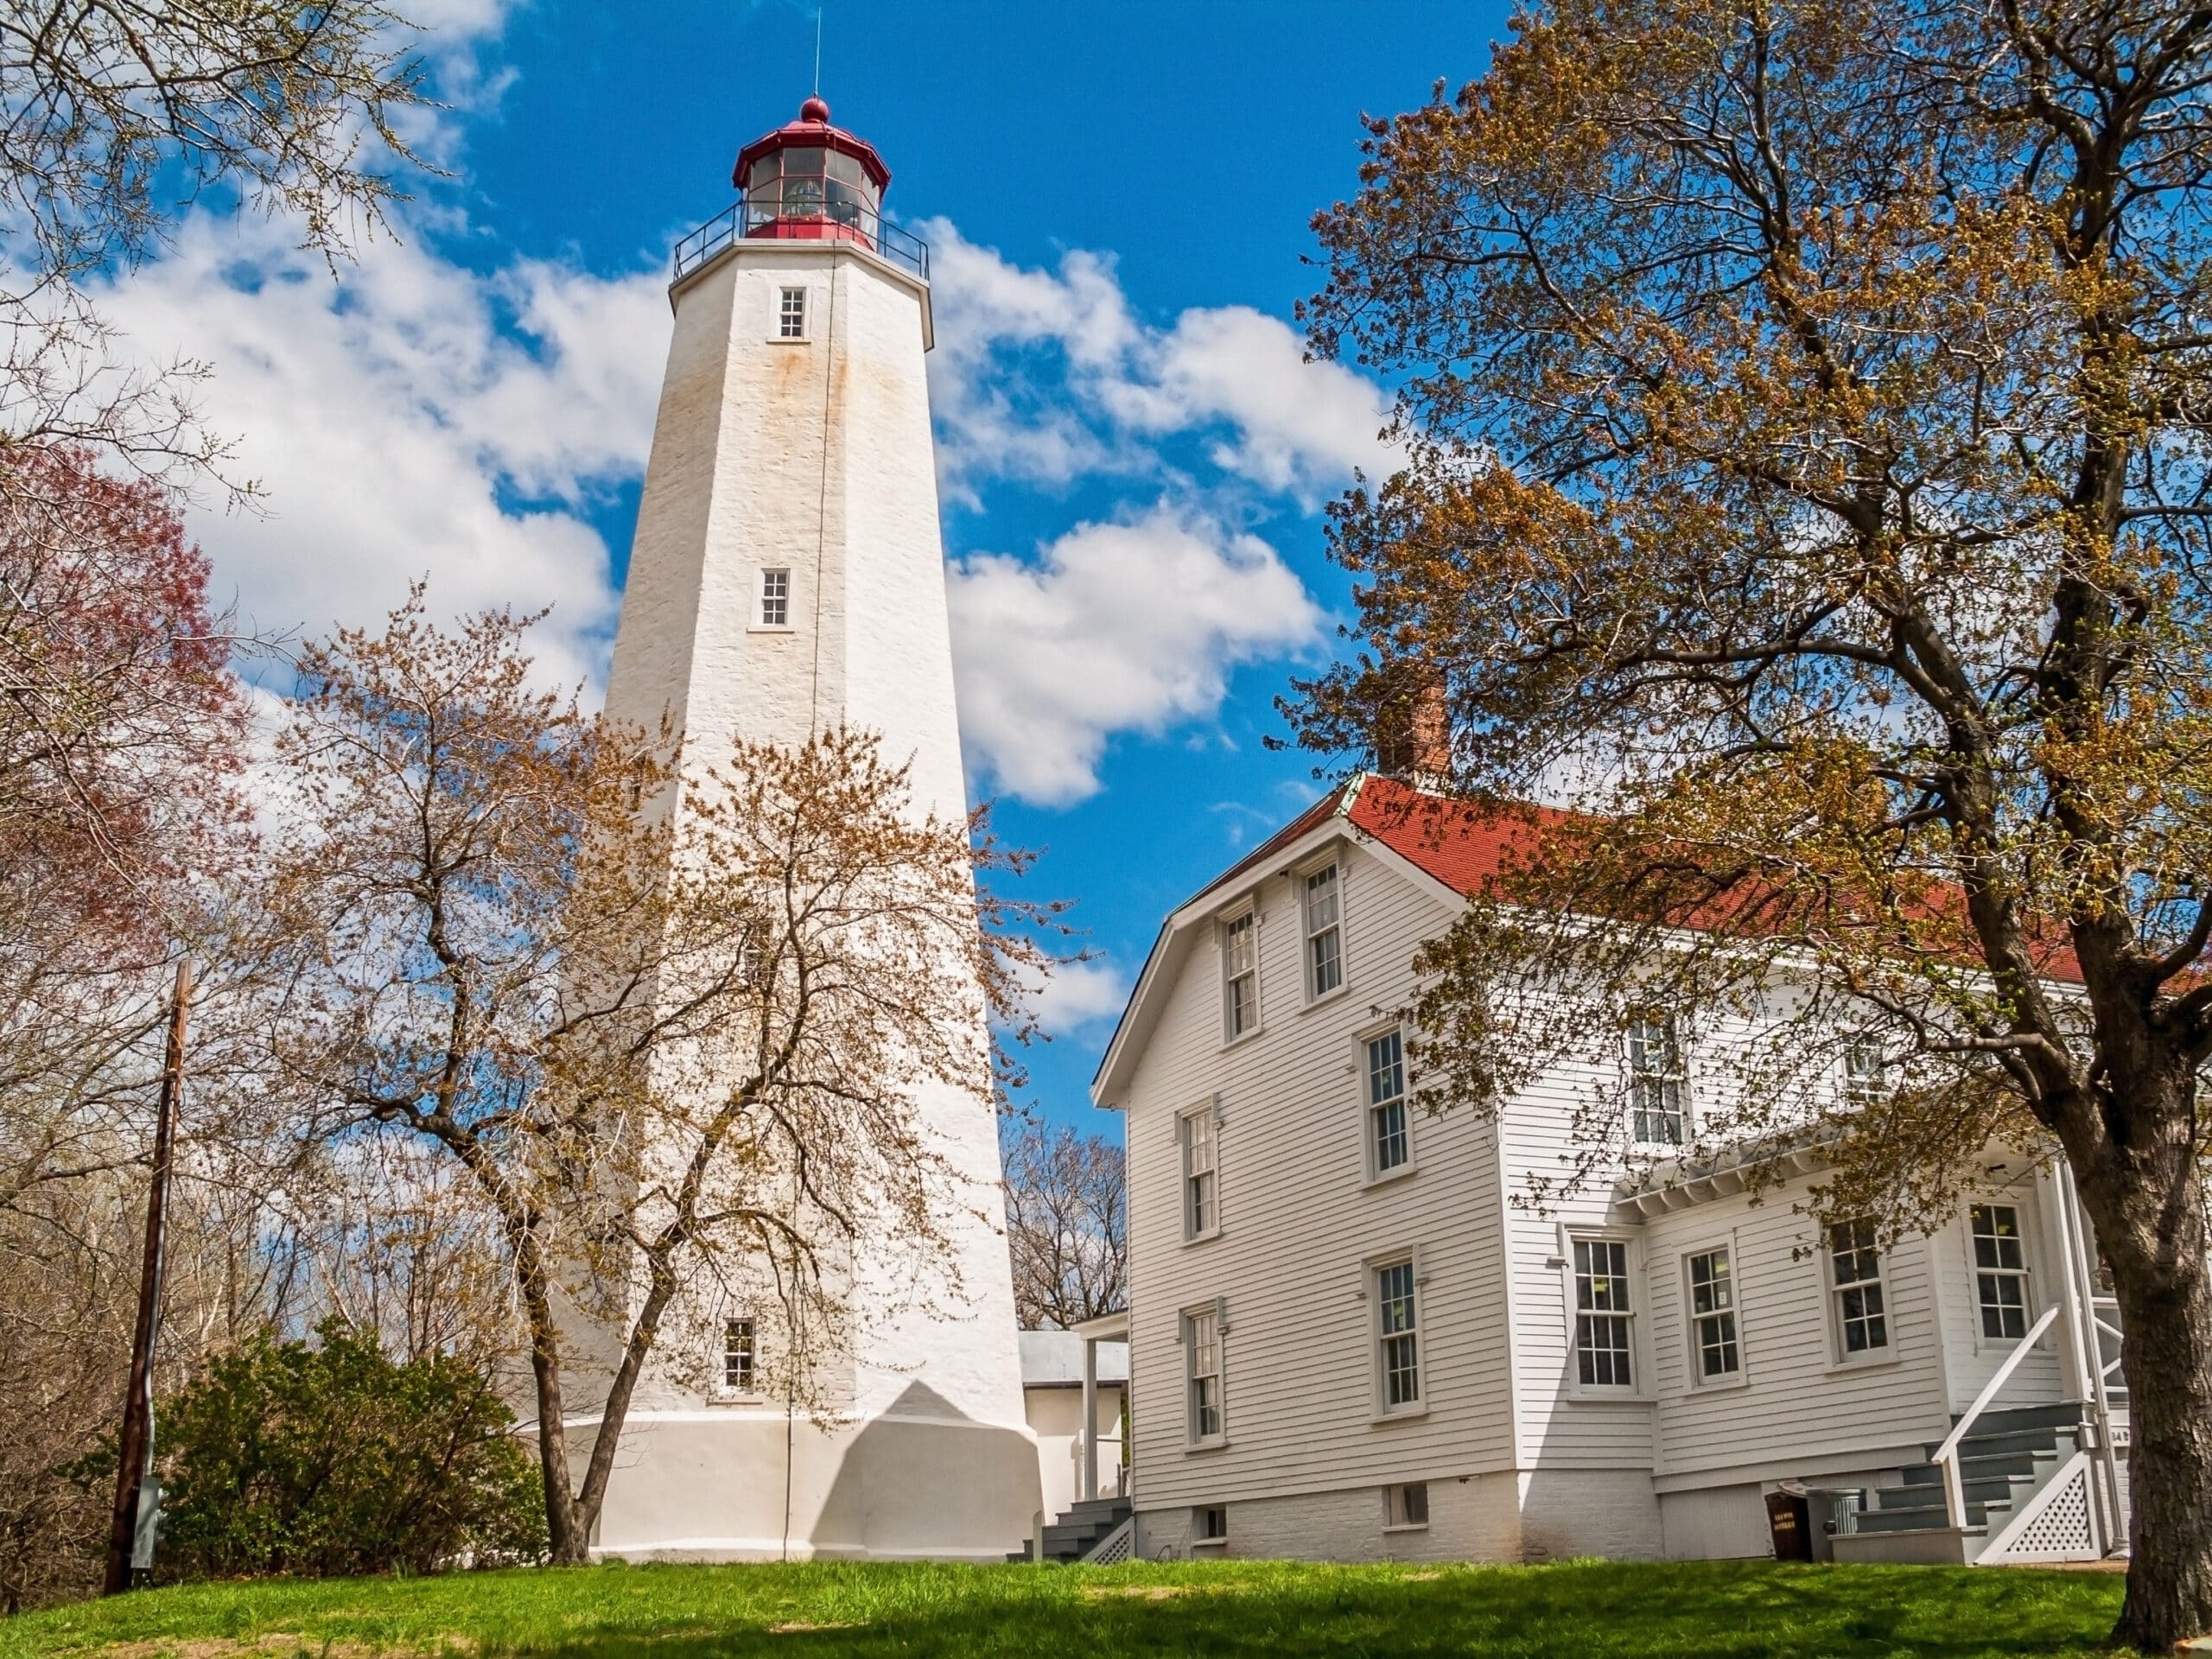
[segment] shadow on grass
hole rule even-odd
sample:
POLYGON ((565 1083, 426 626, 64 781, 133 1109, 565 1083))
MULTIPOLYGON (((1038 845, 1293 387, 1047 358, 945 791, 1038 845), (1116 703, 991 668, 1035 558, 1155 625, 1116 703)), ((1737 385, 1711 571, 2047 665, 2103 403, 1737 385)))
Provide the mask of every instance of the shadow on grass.
POLYGON ((2096 1652, 2118 1610, 2118 1583, 2069 1574, 1923 1568, 1826 1568, 1729 1564, 1656 1566, 1575 1562, 1548 1568, 1333 1569, 1224 1562, 1214 1566, 984 1573, 944 1597, 906 1595, 872 1606, 868 1593, 808 1597, 721 1628, 658 1634, 603 1631, 484 1648, 543 1659, 738 1659, 761 1653, 809 1659, 861 1659, 865 1656, 1085 1656, 1301 1655, 1324 1659, 1453 1655, 1518 1659, 1616 1659, 1681 1653, 1717 1659, 1957 1659, 2096 1652))

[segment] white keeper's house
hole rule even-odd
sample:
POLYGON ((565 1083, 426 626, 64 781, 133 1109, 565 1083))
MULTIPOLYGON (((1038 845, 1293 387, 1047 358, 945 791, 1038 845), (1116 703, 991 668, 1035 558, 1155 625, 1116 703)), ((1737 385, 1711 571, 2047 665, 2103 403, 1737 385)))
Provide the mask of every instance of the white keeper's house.
POLYGON ((2116 1325, 2063 1165, 1993 1146, 1947 1226, 1884 1250, 1865 1224, 1816 1224, 1801 1203, 1821 1164, 1817 1144, 1780 1152, 1782 1184, 1752 1202, 1743 1155, 1694 1165, 1700 1065, 1730 1033, 1661 1009, 1510 1102, 1496 1117, 1410 1108, 1407 1034, 1386 1012, 1410 1001, 1414 947, 1447 927, 1474 883, 1497 869, 1506 831, 1441 798, 1372 774, 1336 790, 1167 918, 1093 1084, 1096 1103, 1125 1113, 1131 1203, 1132 1520, 1120 1547, 1141 1554, 1535 1561, 1580 1554, 1695 1559, 1797 1553, 1888 1560, 2089 1560, 2125 1547, 2126 1415, 2116 1325), (1527 1201, 1532 1176, 1556 1177, 1588 1084, 1610 1071, 1628 1104, 1617 1174, 1542 1207, 1527 1201))

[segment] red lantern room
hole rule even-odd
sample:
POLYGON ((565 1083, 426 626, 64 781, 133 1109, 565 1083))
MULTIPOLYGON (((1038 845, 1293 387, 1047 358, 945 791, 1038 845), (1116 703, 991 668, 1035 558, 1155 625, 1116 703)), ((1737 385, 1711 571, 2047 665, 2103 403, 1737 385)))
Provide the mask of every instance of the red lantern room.
POLYGON ((797 119, 745 145, 737 158, 732 179, 742 195, 743 235, 753 238, 853 241, 874 249, 880 241, 881 198, 892 176, 874 148, 864 140, 830 124, 829 105, 817 95, 804 101, 797 119))

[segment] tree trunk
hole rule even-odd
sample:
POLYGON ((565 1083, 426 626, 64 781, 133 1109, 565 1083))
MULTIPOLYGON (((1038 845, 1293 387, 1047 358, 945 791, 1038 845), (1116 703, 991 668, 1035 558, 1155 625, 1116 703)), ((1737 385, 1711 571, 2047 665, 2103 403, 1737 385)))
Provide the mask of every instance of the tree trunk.
POLYGON ((2207 1259, 2207 1208, 2187 1103, 2195 1078, 2178 1065, 2138 1094, 2129 1122, 2139 1140, 2107 1151, 2101 1168, 2076 1164, 2076 1179, 2112 1277, 2125 1333, 2123 1356, 2132 1438, 2129 1462, 2131 1557, 2124 1607, 2113 1639, 2149 1653, 2166 1653, 2180 1640, 2212 1631, 2212 1265, 2207 1259))

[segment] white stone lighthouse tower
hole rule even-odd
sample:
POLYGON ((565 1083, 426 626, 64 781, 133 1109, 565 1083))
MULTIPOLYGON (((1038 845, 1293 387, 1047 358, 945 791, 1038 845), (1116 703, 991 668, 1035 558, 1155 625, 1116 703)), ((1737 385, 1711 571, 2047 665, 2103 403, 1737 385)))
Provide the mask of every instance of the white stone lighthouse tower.
MULTIPOLYGON (((924 355, 932 343, 926 247, 880 217, 890 174, 871 144, 831 124, 827 105, 810 97, 797 119, 744 147, 735 166, 741 203, 679 245, 671 296, 675 323, 607 690, 609 714, 651 728, 665 715, 708 755, 732 734, 791 745, 839 722, 881 734, 886 759, 909 761, 916 808, 958 820, 965 812, 924 355)), ((664 1379, 633 1409, 594 1545, 601 1554, 721 1559, 942 1556, 996 1559, 1024 1540, 1039 1498, 1036 1444, 1025 1425, 992 1106, 945 1090, 918 1103, 943 1152, 969 1185, 942 1219, 957 1243, 962 1291, 937 1297, 955 1316, 901 1313, 906 1294, 855 1310, 865 1351, 852 1356, 849 1412, 830 1427, 792 1411, 779 1392, 702 1394, 664 1379)), ((860 1285, 911 1289, 917 1270, 887 1248, 853 1264, 860 1285)))

